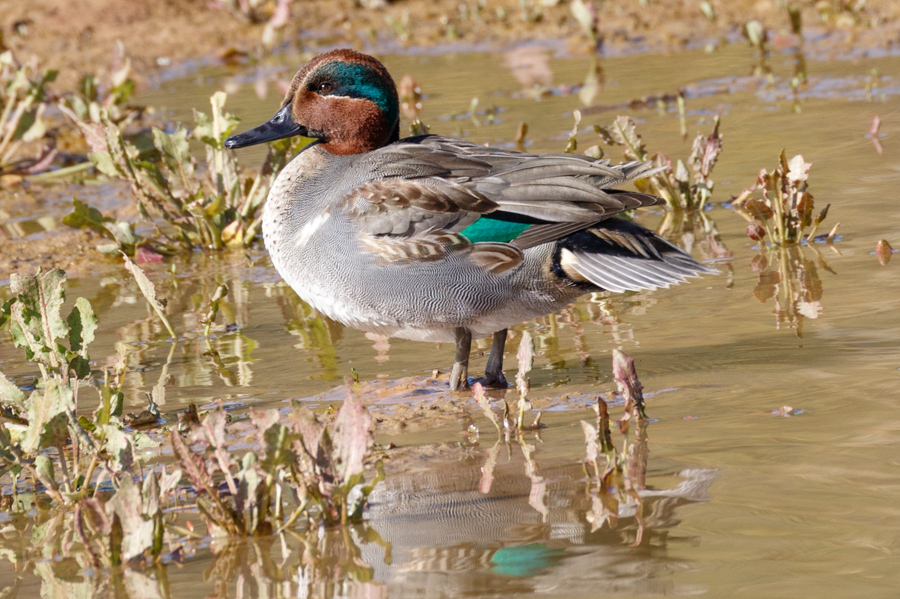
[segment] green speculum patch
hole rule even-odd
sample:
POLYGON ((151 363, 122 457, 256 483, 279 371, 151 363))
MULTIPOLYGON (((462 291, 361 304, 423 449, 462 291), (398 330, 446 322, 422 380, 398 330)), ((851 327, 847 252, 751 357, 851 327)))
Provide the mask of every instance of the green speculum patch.
POLYGON ((460 233, 474 243, 481 242, 510 242, 521 234, 532 225, 527 223, 521 223, 482 217, 462 231, 460 233))

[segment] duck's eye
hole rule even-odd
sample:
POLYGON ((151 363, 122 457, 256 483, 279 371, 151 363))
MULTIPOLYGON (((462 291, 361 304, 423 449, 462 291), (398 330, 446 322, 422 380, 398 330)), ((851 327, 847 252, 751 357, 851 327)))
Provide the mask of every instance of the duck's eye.
POLYGON ((333 85, 329 82, 321 82, 318 87, 318 91, 321 93, 329 93, 334 90, 333 89, 333 85))

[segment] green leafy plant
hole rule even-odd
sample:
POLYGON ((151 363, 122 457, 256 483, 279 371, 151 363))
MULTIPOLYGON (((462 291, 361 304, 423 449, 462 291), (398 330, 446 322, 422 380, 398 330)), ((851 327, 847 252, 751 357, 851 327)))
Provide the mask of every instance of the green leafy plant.
POLYGON ((19 157, 24 144, 42 139, 46 135, 47 129, 43 116, 47 106, 47 84, 55 80, 58 71, 48 70, 37 76, 35 65, 24 65, 17 62, 11 51, 0 52, 0 173, 11 173, 24 172, 45 160, 49 154, 33 159, 19 157))
MULTIPOLYGON (((261 224, 260 208, 277 175, 302 142, 295 139, 273 142, 259 172, 253 176, 245 176, 233 153, 225 149, 224 143, 239 121, 224 111, 226 94, 218 92, 211 97, 212 116, 194 111, 196 127, 190 132, 181 125, 171 134, 154 127, 152 131, 154 151, 146 155, 123 136, 120 129, 103 109, 99 112, 104 134, 102 142, 89 156, 99 171, 108 176, 125 180, 130 184, 140 211, 154 226, 153 245, 171 251, 196 247, 218 248, 249 245, 257 237, 261 224), (206 150, 206 164, 201 167, 191 153, 190 140, 201 141, 206 150)), ((64 221, 73 226, 89 226, 107 233, 126 253, 143 240, 125 235, 111 227, 108 219, 76 201, 73 213, 64 221)))
POLYGON ((125 436, 120 418, 122 407, 121 378, 123 366, 119 366, 112 377, 107 373, 100 391, 100 404, 92 418, 76 415, 79 393, 85 379, 91 376, 87 347, 93 340, 98 324, 89 302, 79 297, 65 321, 60 313, 65 300, 65 273, 57 268, 33 277, 11 276, 12 297, 2 306, 0 325, 8 322, 14 345, 24 349, 26 358, 37 366, 40 372, 35 388, 27 398, 19 388, 0 373, 0 410, 9 421, 0 425, 0 476, 10 473, 15 483, 24 470, 40 483, 54 500, 68 505, 93 492, 93 473, 101 465, 116 482, 121 472, 133 462, 133 440, 125 436), (57 462, 60 472, 59 479, 54 471, 53 456, 57 462))
MULTIPOLYGON (((25 515, 36 500, 49 510, 53 524, 42 530, 46 536, 65 529, 76 533, 83 549, 81 568, 158 563, 166 552, 178 551, 180 537, 198 535, 164 515, 164 510, 178 497, 196 497, 196 508, 214 537, 268 535, 304 521, 332 524, 360 521, 369 494, 384 475, 380 461, 374 465, 375 475, 366 480, 366 463, 373 448, 374 428, 372 417, 357 396, 349 395, 330 427, 304 406, 294 404, 286 416, 275 410, 250 412, 251 433, 260 443, 256 450, 237 455, 226 443, 235 433, 225 427, 231 420, 220 404, 200 419, 195 408, 182 417, 186 438, 176 429, 167 434, 177 464, 161 466, 141 461, 139 450, 162 446, 162 434, 138 431, 136 421, 123 418, 123 360, 98 383, 93 381, 87 349, 99 325, 88 300, 80 297, 64 320, 66 276, 60 269, 30 277, 11 276, 11 298, 1 306, 0 325, 8 325, 13 342, 39 370, 34 390, 27 397, 20 387, 0 374, 0 480, 9 476, 11 492, 0 496, 0 509, 25 515), (78 397, 88 387, 99 392, 98 408, 91 414, 78 414, 78 397)), ((151 285, 133 263, 130 268, 148 299, 157 299, 151 285)), ((154 388, 149 413, 158 391, 154 388)), ((149 424, 157 425, 158 411, 149 424)), ((43 549, 35 547, 35 560, 43 549)))
POLYGON ((197 494, 197 506, 212 535, 237 536, 271 534, 276 528, 285 529, 302 517, 320 520, 332 524, 360 520, 367 496, 383 477, 380 461, 376 466, 377 474, 372 482, 365 483, 364 464, 372 449, 374 434, 372 418, 359 399, 350 393, 338 413, 333 430, 329 430, 309 409, 298 404, 292 406, 286 418, 277 411, 250 411, 250 419, 259 445, 257 451, 245 453, 239 461, 233 458, 226 445, 226 413, 220 404, 203 418, 190 421, 188 439, 194 445, 202 448, 199 453, 191 449, 178 432, 173 431, 170 439, 177 460, 197 494), (285 502, 290 497, 295 507, 289 515, 284 510, 285 502), (223 485, 217 484, 212 476, 216 472, 225 480, 223 485))

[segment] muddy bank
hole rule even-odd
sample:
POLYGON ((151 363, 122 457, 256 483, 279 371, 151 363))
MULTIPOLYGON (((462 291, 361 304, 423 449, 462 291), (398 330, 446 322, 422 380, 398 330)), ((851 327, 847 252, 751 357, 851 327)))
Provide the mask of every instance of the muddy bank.
MULTIPOLYGON (((595 44, 588 30, 593 26, 600 51, 611 54, 652 50, 676 50, 725 37, 738 38, 745 22, 756 19, 776 36, 791 31, 789 12, 775 0, 751 3, 711 2, 704 13, 697 3, 672 0, 649 2, 610 1, 597 4, 593 25, 578 23, 571 2, 560 0, 493 0, 488 3, 451 0, 305 0, 291 2, 284 26, 276 30, 269 44, 275 49, 311 51, 330 46, 349 46, 376 51, 396 51, 406 47, 446 45, 468 49, 533 41, 562 40, 572 52, 591 52, 595 44)), ((148 77, 183 61, 214 61, 247 53, 250 57, 264 53, 263 40, 276 3, 264 3, 252 19, 206 0, 161 1, 136 3, 125 0, 83 0, 76 3, 59 0, 1 0, 0 25, 5 46, 23 55, 35 55, 43 66, 60 69, 59 90, 74 84, 82 73, 109 71, 116 42, 121 41, 139 76, 148 77)), ((799 2, 808 43, 821 43, 826 37, 837 49, 851 45, 882 50, 900 45, 900 5, 892 0, 870 0, 866 2, 799 2)))

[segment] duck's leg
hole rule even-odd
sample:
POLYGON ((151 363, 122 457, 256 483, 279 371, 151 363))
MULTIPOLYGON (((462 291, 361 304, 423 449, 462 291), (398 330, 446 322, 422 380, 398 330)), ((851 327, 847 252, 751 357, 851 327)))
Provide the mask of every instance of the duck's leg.
POLYGON ((468 366, 471 348, 471 331, 463 327, 459 327, 455 329, 456 347, 455 361, 450 374, 450 390, 452 391, 468 389, 468 366))
POLYGON ((485 371, 485 378, 478 380, 486 387, 500 388, 505 389, 508 385, 507 381, 502 371, 503 365, 503 355, 508 334, 508 329, 504 329, 494 333, 493 338, 492 345, 485 371))

